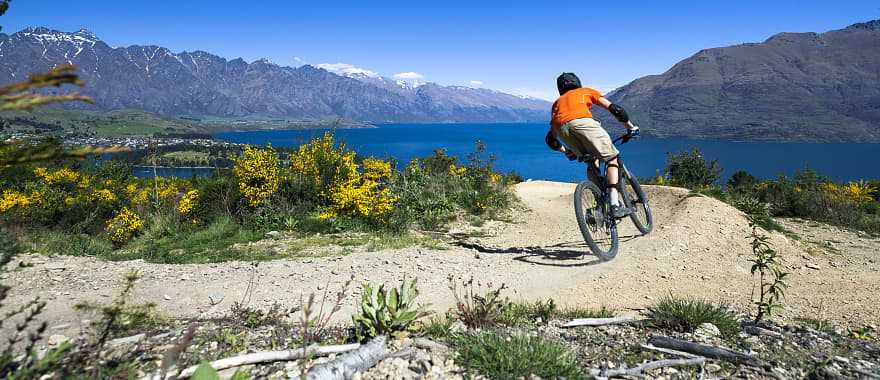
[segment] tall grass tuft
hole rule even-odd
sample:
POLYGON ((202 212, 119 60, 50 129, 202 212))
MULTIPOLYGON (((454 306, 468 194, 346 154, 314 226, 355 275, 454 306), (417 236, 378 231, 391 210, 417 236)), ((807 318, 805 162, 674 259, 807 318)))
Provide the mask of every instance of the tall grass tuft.
POLYGON ((674 296, 668 296, 648 308, 648 315, 650 323, 657 327, 682 332, 692 332, 703 323, 711 323, 717 327, 723 336, 732 336, 739 332, 740 324, 736 317, 726 305, 713 303, 709 301, 694 298, 674 296))
POLYGON ((573 356, 563 344, 545 338, 520 334, 509 335, 494 331, 483 331, 478 333, 471 333, 454 336, 451 340, 458 354, 455 360, 460 365, 490 379, 517 379, 526 378, 565 379, 574 380, 588 378, 573 356))

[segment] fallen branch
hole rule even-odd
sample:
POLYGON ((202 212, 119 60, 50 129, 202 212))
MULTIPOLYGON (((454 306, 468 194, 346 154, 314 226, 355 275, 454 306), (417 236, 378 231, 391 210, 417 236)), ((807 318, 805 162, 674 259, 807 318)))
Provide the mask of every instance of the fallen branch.
POLYGON ((649 339, 648 343, 654 346, 664 348, 685 352, 709 358, 724 360, 732 363, 764 368, 770 368, 767 364, 758 358, 739 352, 724 348, 694 343, 678 339, 662 336, 653 336, 649 339))
POLYGON ((329 362, 314 367, 306 374, 306 379, 311 380, 322 380, 351 379, 355 373, 371 368, 387 357, 394 355, 387 351, 386 342, 387 338, 384 336, 379 336, 353 351, 339 357, 329 362))
POLYGON ((633 376, 640 375, 645 371, 666 367, 687 366, 691 366, 702 365, 707 359, 703 357, 693 357, 695 358, 681 359, 666 359, 648 362, 632 368, 626 368, 599 370, 595 369, 591 371, 591 374, 596 377, 604 377, 633 376))
MULTIPOLYGON (((213 368, 218 371, 230 368, 253 364, 295 360, 307 357, 320 356, 351 351, 359 348, 361 344, 350 344, 346 345, 322 346, 310 346, 303 350, 302 349, 262 352, 254 353, 228 358, 218 360, 210 363, 213 368)), ((176 378, 181 379, 190 377, 196 370, 199 366, 192 366, 180 372, 176 378)), ((175 378, 169 375, 167 378, 175 378)))
POLYGON ((449 351, 449 347, 443 344, 424 338, 413 338, 412 343, 413 346, 418 348, 427 350, 432 351, 449 351))
POLYGON ((686 358, 696 358, 701 356, 693 354, 686 352, 680 351, 664 348, 658 347, 648 344, 641 344, 640 347, 647 350, 654 351, 686 358))
POLYGON ((631 316, 622 316, 624 317, 602 318, 593 318, 575 319, 561 326, 562 327, 592 326, 599 326, 619 324, 628 323, 636 320, 631 316))
POLYGON ((780 337, 784 336, 781 333, 767 329, 756 326, 745 326, 744 329, 745 332, 751 335, 759 336, 763 335, 765 336, 780 337))

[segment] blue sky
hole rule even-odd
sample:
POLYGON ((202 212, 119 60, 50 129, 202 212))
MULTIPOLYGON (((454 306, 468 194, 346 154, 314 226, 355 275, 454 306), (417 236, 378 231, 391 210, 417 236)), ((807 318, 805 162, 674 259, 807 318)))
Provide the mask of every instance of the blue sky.
POLYGON ((0 19, 4 32, 11 33, 25 27, 39 25, 72 32, 84 26, 112 46, 153 43, 176 51, 201 49, 228 58, 242 57, 249 61, 264 57, 283 65, 344 63, 390 76, 401 73, 439 83, 480 86, 546 98, 554 96, 556 75, 563 71, 575 71, 586 84, 607 91, 641 76, 661 73, 678 61, 704 48, 759 41, 781 31, 825 31, 844 27, 853 23, 880 18, 880 2, 870 1, 663 1, 455 1, 297 1, 200 1, 192 0, 122 1, 96 0, 69 2, 69 6, 59 7, 56 0, 13 0, 8 14, 0 19))

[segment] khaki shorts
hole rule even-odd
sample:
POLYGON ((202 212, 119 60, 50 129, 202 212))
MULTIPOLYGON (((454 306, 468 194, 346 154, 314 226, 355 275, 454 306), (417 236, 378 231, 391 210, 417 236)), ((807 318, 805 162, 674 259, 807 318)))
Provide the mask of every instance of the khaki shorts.
POLYGON ((604 130, 599 122, 591 118, 579 118, 571 121, 561 126, 557 133, 557 137, 567 148, 572 150, 579 155, 583 155, 589 153, 605 161, 615 158, 620 153, 614 145, 608 133, 604 130))

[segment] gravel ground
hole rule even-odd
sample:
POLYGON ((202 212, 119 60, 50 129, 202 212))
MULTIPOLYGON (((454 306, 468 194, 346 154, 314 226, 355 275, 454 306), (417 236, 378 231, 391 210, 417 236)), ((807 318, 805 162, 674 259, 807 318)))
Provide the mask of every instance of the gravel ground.
MULTIPOLYGON (((588 254, 574 220, 571 203, 572 184, 537 181, 516 185, 524 207, 510 223, 490 222, 481 227, 479 235, 465 226, 451 230, 446 239, 466 239, 468 248, 452 244, 443 249, 412 248, 371 252, 355 248, 343 256, 324 256, 340 250, 332 248, 317 257, 274 260, 253 265, 243 262, 191 265, 157 265, 140 261, 108 262, 86 257, 47 257, 25 254, 19 259, 26 264, 7 274, 6 282, 14 285, 10 302, 17 305, 38 295, 50 303, 44 314, 53 333, 72 335, 80 329, 82 316, 73 311, 73 305, 82 301, 108 302, 117 291, 123 274, 136 269, 143 275, 134 294, 137 302, 156 302, 163 313, 172 318, 203 318, 223 315, 236 300, 254 307, 265 307, 276 302, 289 307, 298 306, 302 293, 336 291, 353 275, 354 284, 338 320, 348 319, 362 282, 397 283, 405 276, 418 277, 422 303, 430 303, 435 310, 445 310, 453 303, 447 280, 450 275, 465 278, 473 276, 483 282, 506 283, 514 293, 512 298, 526 300, 552 298, 560 305, 609 306, 618 310, 641 309, 661 297, 673 293, 726 301, 743 310, 747 307, 753 282, 749 272, 749 228, 742 212, 714 199, 688 196, 684 189, 647 186, 657 226, 650 236, 636 236, 630 222, 623 222, 621 254, 612 262, 601 262, 588 254)), ((845 325, 858 325, 880 321, 880 256, 880 239, 806 222, 782 221, 802 239, 798 241, 774 232, 772 242, 781 253, 787 269, 792 272, 783 320, 804 316, 821 317, 845 325)), ((286 234, 258 243, 277 251, 292 243, 286 234)))

